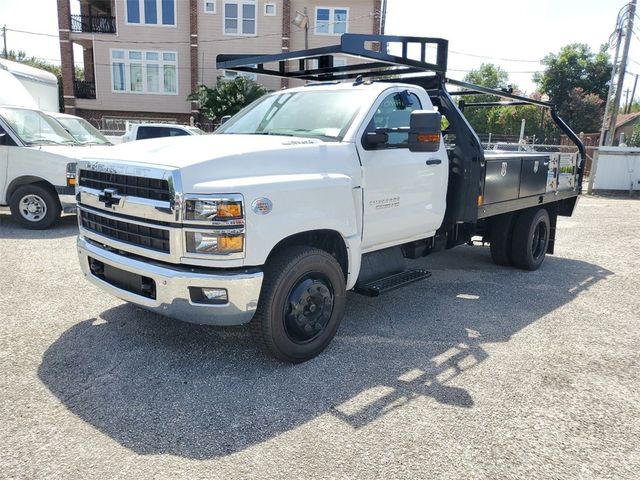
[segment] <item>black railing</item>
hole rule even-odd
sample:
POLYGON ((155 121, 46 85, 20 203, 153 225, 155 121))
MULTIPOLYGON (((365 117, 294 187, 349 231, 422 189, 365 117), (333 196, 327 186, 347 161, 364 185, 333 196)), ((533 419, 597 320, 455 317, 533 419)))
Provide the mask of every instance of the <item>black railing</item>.
POLYGON ((86 33, 116 33, 116 20, 114 16, 98 15, 82 15, 75 14, 70 15, 71 23, 71 31, 77 33, 85 32, 86 33))
POLYGON ((74 80, 74 93, 77 98, 94 99, 96 98, 95 82, 86 81, 82 80, 74 80))

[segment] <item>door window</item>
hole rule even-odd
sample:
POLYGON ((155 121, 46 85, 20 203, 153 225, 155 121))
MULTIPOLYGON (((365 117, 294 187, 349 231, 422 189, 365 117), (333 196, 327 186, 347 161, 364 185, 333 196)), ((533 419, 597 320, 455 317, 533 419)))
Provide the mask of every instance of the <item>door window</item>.
POLYGON ((377 147, 378 149, 383 148, 408 148, 408 131, 398 131, 395 129, 410 127, 410 116, 413 111, 418 110, 422 108, 419 98, 413 93, 405 91, 403 92, 398 92, 388 95, 380 104, 367 128, 367 132, 381 131, 387 133, 388 137, 388 142, 377 147))

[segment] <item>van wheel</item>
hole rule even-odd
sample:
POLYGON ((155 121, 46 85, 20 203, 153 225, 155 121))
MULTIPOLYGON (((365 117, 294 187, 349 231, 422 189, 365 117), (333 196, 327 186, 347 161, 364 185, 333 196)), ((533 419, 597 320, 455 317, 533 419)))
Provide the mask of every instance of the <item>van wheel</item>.
POLYGON ((512 242, 512 259, 515 266, 519 268, 532 271, 538 269, 544 260, 549 243, 550 235, 550 221, 549 214, 545 208, 522 211, 515 224, 512 242))
POLYGON ((20 224, 29 229, 44 229, 48 228, 60 217, 61 211, 61 206, 58 197, 51 189, 39 184, 29 184, 18 187, 12 195, 10 199, 10 209, 13 216, 20 224))
POLYGON ((251 323, 252 332, 256 340, 278 359, 293 363, 303 362, 316 356, 325 349, 335 335, 343 315, 345 303, 345 276, 337 260, 325 251, 310 247, 294 246, 277 253, 265 266, 264 279, 257 312, 251 323))
POLYGON ((493 262, 498 265, 507 266, 512 265, 511 254, 514 219, 514 214, 508 213, 491 218, 490 223, 490 250, 493 262))

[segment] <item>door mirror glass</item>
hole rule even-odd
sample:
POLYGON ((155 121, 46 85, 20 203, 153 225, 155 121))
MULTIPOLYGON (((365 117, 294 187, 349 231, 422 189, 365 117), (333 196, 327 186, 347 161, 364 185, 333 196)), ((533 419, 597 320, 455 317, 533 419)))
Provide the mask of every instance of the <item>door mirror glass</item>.
POLYGON ((387 133, 379 131, 372 132, 367 132, 365 135, 365 140, 367 145, 372 148, 376 148, 378 146, 388 143, 389 137, 387 133))
POLYGON ((441 113, 433 111, 416 110, 412 112, 410 117, 409 140, 409 150, 413 152, 436 152, 439 150, 441 141, 441 113))

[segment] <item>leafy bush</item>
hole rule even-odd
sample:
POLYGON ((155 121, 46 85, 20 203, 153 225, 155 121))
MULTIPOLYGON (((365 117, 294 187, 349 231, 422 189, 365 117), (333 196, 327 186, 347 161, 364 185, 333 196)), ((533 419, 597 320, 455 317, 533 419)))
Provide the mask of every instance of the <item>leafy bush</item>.
POLYGON ((243 76, 238 76, 232 80, 228 80, 218 76, 217 84, 214 88, 210 88, 204 85, 199 85, 196 91, 189 95, 188 100, 197 100, 200 104, 200 111, 207 117, 215 122, 219 122, 221 118, 227 115, 233 115, 239 112, 243 108, 267 93, 266 89, 255 81, 243 76))

